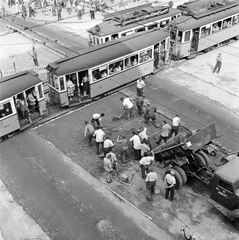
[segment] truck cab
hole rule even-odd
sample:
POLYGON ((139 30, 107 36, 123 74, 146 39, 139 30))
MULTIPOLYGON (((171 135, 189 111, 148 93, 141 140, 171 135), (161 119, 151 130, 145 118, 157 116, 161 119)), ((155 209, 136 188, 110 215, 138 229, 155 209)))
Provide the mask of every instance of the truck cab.
POLYGON ((233 156, 232 155, 227 158, 225 158, 228 162, 224 165, 215 171, 212 179, 212 183, 211 194, 209 202, 225 215, 230 220, 235 222, 237 230, 239 231, 239 158, 238 154, 233 156))

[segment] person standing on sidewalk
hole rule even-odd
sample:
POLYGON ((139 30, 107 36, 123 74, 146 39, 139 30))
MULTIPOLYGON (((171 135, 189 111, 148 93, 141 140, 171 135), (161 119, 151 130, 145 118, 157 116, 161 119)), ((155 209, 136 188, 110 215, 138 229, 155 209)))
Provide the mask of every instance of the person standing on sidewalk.
POLYGON ((152 195, 156 193, 155 192, 156 183, 158 179, 157 173, 155 172, 151 169, 149 169, 149 171, 147 175, 145 180, 146 184, 147 196, 148 194, 147 198, 150 202, 152 199, 152 195))
POLYGON ((83 16, 82 8, 81 4, 78 4, 77 9, 78 20, 82 20, 82 14, 83 16))
POLYGON ((216 59, 216 64, 213 70, 213 74, 214 72, 219 73, 221 68, 222 62, 222 57, 221 53, 219 53, 216 59))
POLYGON ((95 9, 92 3, 90 9, 90 14, 91 20, 95 19, 95 9))
POLYGON ((165 179, 164 177, 164 181, 166 185, 165 199, 168 199, 168 197, 170 201, 173 201, 174 197, 175 188, 176 180, 174 176, 174 171, 172 170, 170 170, 170 173, 166 174, 165 179))
POLYGON ((61 5, 58 5, 57 7, 57 11, 58 21, 62 20, 62 15, 61 17, 62 9, 61 5))
POLYGON ((33 61, 35 66, 39 66, 38 60, 37 53, 34 46, 33 48, 32 46, 32 55, 33 61))
POLYGON ((22 4, 22 16, 24 20, 25 20, 27 16, 27 12, 24 1, 22 4))
POLYGON ((178 114, 176 114, 172 121, 172 126, 169 134, 169 138, 171 138, 173 133, 175 133, 175 136, 177 136, 179 132, 180 125, 181 125, 180 121, 181 121, 178 114))

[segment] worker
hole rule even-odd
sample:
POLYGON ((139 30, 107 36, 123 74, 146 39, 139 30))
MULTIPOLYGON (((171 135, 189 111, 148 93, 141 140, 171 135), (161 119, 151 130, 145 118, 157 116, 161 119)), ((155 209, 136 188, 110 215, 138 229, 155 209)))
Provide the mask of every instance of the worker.
POLYGON ((175 188, 176 180, 174 176, 174 174, 175 174, 173 170, 169 170, 171 171, 165 176, 164 181, 166 185, 165 199, 168 199, 168 197, 170 201, 173 201, 174 197, 175 188))
POLYGON ((120 100, 122 101, 124 109, 125 112, 128 120, 130 120, 131 116, 132 118, 133 107, 133 103, 131 98, 125 98, 121 97, 120 100))
POLYGON ((101 125, 100 121, 101 122, 103 116, 104 118, 105 114, 103 113, 100 114, 96 113, 92 115, 91 122, 93 126, 100 126, 101 125))
POLYGON ((156 183, 158 179, 157 173, 155 172, 151 169, 149 169, 149 170, 146 177, 145 182, 146 182, 147 196, 148 194, 147 198, 150 202, 152 199, 152 195, 156 193, 155 192, 156 183))

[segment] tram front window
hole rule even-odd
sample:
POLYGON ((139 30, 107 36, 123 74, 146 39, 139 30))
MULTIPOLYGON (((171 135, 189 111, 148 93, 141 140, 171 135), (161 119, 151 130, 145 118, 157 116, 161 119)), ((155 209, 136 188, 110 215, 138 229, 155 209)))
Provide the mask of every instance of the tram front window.
POLYGON ((175 41, 177 33, 177 30, 175 29, 171 29, 170 34, 170 39, 174 41, 175 41))
POLYGON ((9 102, 3 103, 0 104, 0 119, 1 119, 13 113, 12 108, 10 100, 9 102))

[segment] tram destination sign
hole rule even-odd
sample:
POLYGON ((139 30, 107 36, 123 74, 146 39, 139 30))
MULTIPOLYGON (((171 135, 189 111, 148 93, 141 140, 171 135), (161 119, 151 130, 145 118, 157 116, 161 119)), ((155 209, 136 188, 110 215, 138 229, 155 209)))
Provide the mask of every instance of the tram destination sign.
POLYGON ((169 7, 161 7, 156 9, 155 9, 151 11, 143 11, 135 12, 129 16, 122 16, 122 18, 118 19, 120 23, 118 23, 122 26, 123 26, 140 21, 157 16, 159 16, 165 14, 169 12, 169 7))

